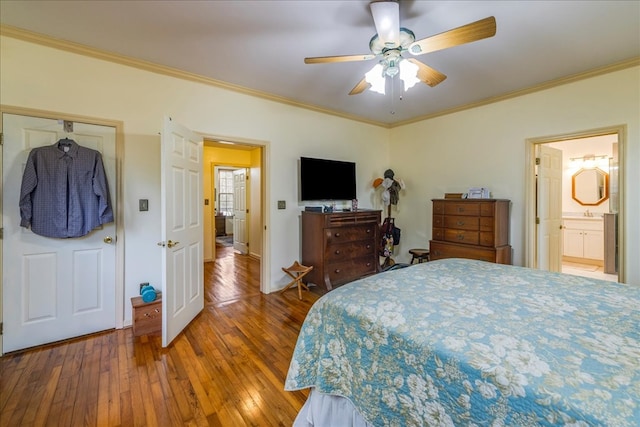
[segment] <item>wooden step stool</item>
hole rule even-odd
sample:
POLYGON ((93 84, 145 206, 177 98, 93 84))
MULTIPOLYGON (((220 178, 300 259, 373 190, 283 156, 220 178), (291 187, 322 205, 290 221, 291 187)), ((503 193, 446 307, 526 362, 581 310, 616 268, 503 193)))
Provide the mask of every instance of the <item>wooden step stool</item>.
POLYGON ((296 260, 290 267, 284 268, 283 266, 282 270, 290 276, 293 280, 286 286, 281 290, 281 294, 282 293, 292 287, 297 285, 298 291, 299 299, 302 300, 302 288, 308 291, 310 289, 302 282, 302 278, 312 270, 314 266, 305 266, 301 264, 296 260))
POLYGON ((427 249, 410 249, 409 252, 412 256, 412 258, 410 264, 413 264, 415 260, 417 260, 419 264, 425 261, 429 261, 429 257, 430 251, 427 249))

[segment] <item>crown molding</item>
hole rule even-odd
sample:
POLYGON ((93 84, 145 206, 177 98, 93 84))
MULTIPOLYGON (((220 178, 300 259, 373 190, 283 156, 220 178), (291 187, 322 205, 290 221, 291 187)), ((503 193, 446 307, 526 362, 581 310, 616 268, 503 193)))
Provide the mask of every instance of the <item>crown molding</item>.
POLYGON ((44 35, 15 27, 0 24, 0 35, 5 36, 40 45, 81 55, 115 63, 159 74, 190 81, 220 88, 263 99, 347 119, 382 127, 389 127, 387 124, 309 104, 299 102, 283 97, 210 78, 201 75, 170 67, 90 47, 85 45, 44 35))
POLYGON ((464 105, 441 111, 437 113, 421 116, 405 121, 394 123, 391 127, 397 127, 422 121, 490 104, 522 96, 559 86, 629 68, 640 65, 640 57, 636 57, 595 69, 534 85, 530 87, 511 92, 501 95, 484 99, 477 102, 464 105))
POLYGON ((15 27, 0 24, 0 35, 9 37, 57 49, 119 64, 159 74, 212 86, 263 99, 355 121, 390 129, 494 103, 552 88, 558 86, 640 65, 640 56, 606 66, 565 77, 549 81, 526 88, 438 112, 391 124, 362 118, 362 117, 292 100, 287 98, 233 84, 177 69, 90 47, 77 43, 55 38, 15 27))

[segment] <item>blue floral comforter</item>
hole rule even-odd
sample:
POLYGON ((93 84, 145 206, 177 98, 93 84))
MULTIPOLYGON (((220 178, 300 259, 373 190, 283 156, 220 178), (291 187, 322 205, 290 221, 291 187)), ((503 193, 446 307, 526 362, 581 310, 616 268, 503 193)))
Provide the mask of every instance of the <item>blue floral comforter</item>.
POLYGON ((635 426, 640 426, 640 287, 473 260, 446 259, 381 273, 340 287, 320 298, 309 312, 300 333, 284 388, 292 390, 314 387, 321 392, 343 396, 351 400, 365 419, 376 426, 635 426))

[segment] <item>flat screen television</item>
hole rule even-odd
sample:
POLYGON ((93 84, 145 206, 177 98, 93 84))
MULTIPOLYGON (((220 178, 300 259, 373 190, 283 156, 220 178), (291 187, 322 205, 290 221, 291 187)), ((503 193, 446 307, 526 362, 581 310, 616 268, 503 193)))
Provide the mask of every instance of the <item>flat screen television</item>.
POLYGON ((300 158, 300 201, 307 201, 334 200, 351 200, 356 198, 356 164, 352 162, 304 157, 300 158))

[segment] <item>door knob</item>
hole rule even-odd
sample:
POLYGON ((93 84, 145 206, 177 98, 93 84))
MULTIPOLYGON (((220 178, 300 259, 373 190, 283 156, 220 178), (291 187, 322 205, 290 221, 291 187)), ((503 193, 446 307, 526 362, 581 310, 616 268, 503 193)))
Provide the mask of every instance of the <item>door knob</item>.
POLYGON ((179 242, 178 241, 174 242, 171 240, 170 239, 167 243, 167 245, 170 249, 171 248, 179 244, 179 242))
POLYGON ((113 243, 113 238, 111 236, 107 236, 103 239, 104 243, 110 244, 113 243))

